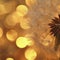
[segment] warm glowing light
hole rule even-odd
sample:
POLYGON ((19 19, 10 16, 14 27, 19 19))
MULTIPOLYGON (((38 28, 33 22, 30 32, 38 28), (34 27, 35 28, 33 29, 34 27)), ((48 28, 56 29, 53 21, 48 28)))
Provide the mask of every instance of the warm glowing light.
POLYGON ((35 60, 37 56, 37 53, 34 49, 30 48, 25 51, 25 56, 27 60, 35 60))
POLYGON ((7 39, 10 41, 15 41, 15 39, 16 39, 18 35, 16 31, 14 30, 9 30, 6 34, 7 39))
POLYGON ((23 16, 27 14, 28 13, 28 9, 27 6, 23 5, 19 5, 18 7, 17 5, 16 11, 19 12, 20 15, 23 16))
POLYGON ((22 18, 19 12, 17 11, 15 11, 12 15, 13 20, 17 23, 20 23, 21 18, 22 18))
POLYGON ((9 27, 14 27, 19 21, 19 17, 16 12, 13 13, 7 16, 6 21, 5 19, 5 23, 6 27, 11 28, 9 27))
POLYGON ((19 37, 18 39, 17 37, 16 43, 17 47, 21 48, 25 48, 26 46, 30 46, 31 45, 31 41, 27 38, 25 37, 19 37))
POLYGON ((20 21, 20 25, 22 29, 29 29, 31 27, 29 23, 29 18, 22 18, 20 21))
POLYGON ((34 44, 34 39, 32 38, 33 34, 26 34, 25 37, 28 38, 29 42, 28 46, 33 46, 34 44))
POLYGON ((32 5, 36 4, 37 1, 35 0, 25 0, 26 4, 30 7, 31 6, 32 8, 32 5))
POLYGON ((5 60, 15 60, 12 58, 8 58, 5 60))
POLYGON ((9 28, 12 27, 14 27, 16 24, 12 18, 12 16, 10 15, 6 18, 5 22, 5 26, 9 28))
POLYGON ((5 6, 2 4, 0 4, 0 15, 6 14, 7 11, 6 10, 5 6))
POLYGON ((33 46, 34 45, 34 41, 32 39, 28 39, 31 41, 28 42, 28 46, 33 46))
POLYGON ((1 38, 3 34, 3 30, 0 26, 0 38, 1 38))

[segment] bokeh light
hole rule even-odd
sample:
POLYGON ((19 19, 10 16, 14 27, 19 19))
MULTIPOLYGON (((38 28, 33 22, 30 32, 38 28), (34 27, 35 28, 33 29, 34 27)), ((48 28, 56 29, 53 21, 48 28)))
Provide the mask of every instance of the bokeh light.
POLYGON ((5 6, 2 4, 0 4, 0 15, 6 14, 7 11, 6 10, 5 6))
POLYGON ((12 58, 6 58, 6 60, 15 60, 12 58))
POLYGON ((12 42, 16 40, 14 39, 16 39, 18 35, 16 31, 12 29, 13 30, 9 30, 6 34, 7 39, 12 42))
POLYGON ((28 7, 24 5, 18 5, 16 9, 17 13, 18 11, 21 16, 25 16, 28 12, 28 7))
POLYGON ((19 37, 18 39, 17 37, 16 43, 17 47, 22 48, 24 48, 28 46, 29 45, 31 45, 31 41, 27 38, 25 37, 19 37))
POLYGON ((37 53, 34 49, 30 48, 25 51, 25 56, 27 60, 35 60, 37 56, 37 53))
POLYGON ((19 17, 16 12, 13 12, 13 13, 7 16, 5 21, 4 22, 6 27, 10 28, 13 27, 19 22, 18 17, 19 17))
POLYGON ((29 23, 29 18, 22 18, 20 21, 20 25, 22 29, 30 29, 31 27, 29 23))
MULTIPOLYGON (((60 11, 60 1, 56 0, 0 0, 0 60, 59 60, 60 56, 60 49, 57 49, 55 52, 55 40, 56 40, 60 39, 60 38, 57 37, 58 39, 50 34, 50 30, 49 23, 50 23, 52 19, 54 19, 53 17, 55 17, 55 19, 56 19, 60 17, 59 15, 60 11)), ((57 48, 60 48, 60 47, 57 46, 57 48)), ((59 41, 57 44, 58 46, 59 41)))
POLYGON ((32 39, 33 34, 26 34, 25 37, 28 38, 29 42, 28 46, 33 46, 35 43, 33 37, 32 39))
POLYGON ((32 7, 35 3, 36 5, 36 0, 25 0, 26 4, 30 7, 32 7))

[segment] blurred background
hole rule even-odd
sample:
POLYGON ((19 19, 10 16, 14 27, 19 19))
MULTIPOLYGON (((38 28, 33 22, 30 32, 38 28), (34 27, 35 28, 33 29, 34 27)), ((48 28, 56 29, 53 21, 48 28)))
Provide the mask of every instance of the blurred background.
POLYGON ((54 17, 58 17, 58 14, 60 14, 60 0, 0 0, 0 60, 59 60, 60 56, 60 46, 59 46, 57 51, 54 50, 55 42, 55 37, 52 35, 50 35, 50 29, 48 25, 54 17))

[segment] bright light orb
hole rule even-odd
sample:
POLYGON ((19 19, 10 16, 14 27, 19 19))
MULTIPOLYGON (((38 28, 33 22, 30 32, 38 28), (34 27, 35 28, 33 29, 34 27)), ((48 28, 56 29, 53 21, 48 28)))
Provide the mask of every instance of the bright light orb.
POLYGON ((37 56, 37 53, 34 49, 30 48, 26 50, 25 53, 25 58, 28 60, 35 60, 37 56))
POLYGON ((33 34, 26 34, 25 37, 29 39, 29 42, 28 46, 33 46, 34 44, 34 39, 32 38, 33 34))
POLYGON ((16 40, 14 39, 16 39, 18 35, 16 31, 14 30, 9 30, 6 34, 7 39, 12 42, 16 40))
POLYGON ((19 5, 18 7, 17 5, 16 11, 19 12, 20 16, 25 16, 28 12, 28 7, 24 5, 19 5))
POLYGON ((17 37, 16 43, 17 47, 22 48, 23 48, 27 47, 30 43, 31 42, 27 39, 29 38, 23 37, 19 37, 18 39, 17 37))
POLYGON ((35 0, 25 0, 26 4, 30 7, 32 7, 32 5, 35 5, 37 1, 35 0))
POLYGON ((7 16, 6 20, 4 22, 6 27, 11 28, 9 27, 14 27, 19 21, 18 22, 18 17, 16 13, 15 12, 7 16))
POLYGON ((31 28, 29 20, 29 18, 22 18, 20 21, 20 25, 22 29, 30 29, 31 28))
POLYGON ((15 60, 12 58, 8 58, 5 60, 15 60))

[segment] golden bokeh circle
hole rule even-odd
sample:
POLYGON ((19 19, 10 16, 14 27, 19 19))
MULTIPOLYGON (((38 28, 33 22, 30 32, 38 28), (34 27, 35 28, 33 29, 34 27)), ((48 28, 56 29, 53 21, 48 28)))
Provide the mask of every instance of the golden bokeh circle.
POLYGON ((6 60, 15 60, 12 58, 6 58, 6 60))
POLYGON ((24 37, 18 37, 16 41, 16 43, 17 47, 22 48, 24 48, 31 45, 32 44, 32 40, 31 42, 28 38, 24 37))
POLYGON ((17 13, 18 11, 21 16, 25 16, 28 12, 28 7, 24 5, 18 5, 16 9, 17 13))
POLYGON ((37 56, 37 52, 33 49, 32 48, 28 48, 25 52, 25 58, 28 60, 35 60, 37 56))
POLYGON ((16 31, 12 29, 12 30, 7 31, 6 36, 8 40, 12 42, 16 40, 14 39, 16 39, 18 35, 16 31))

